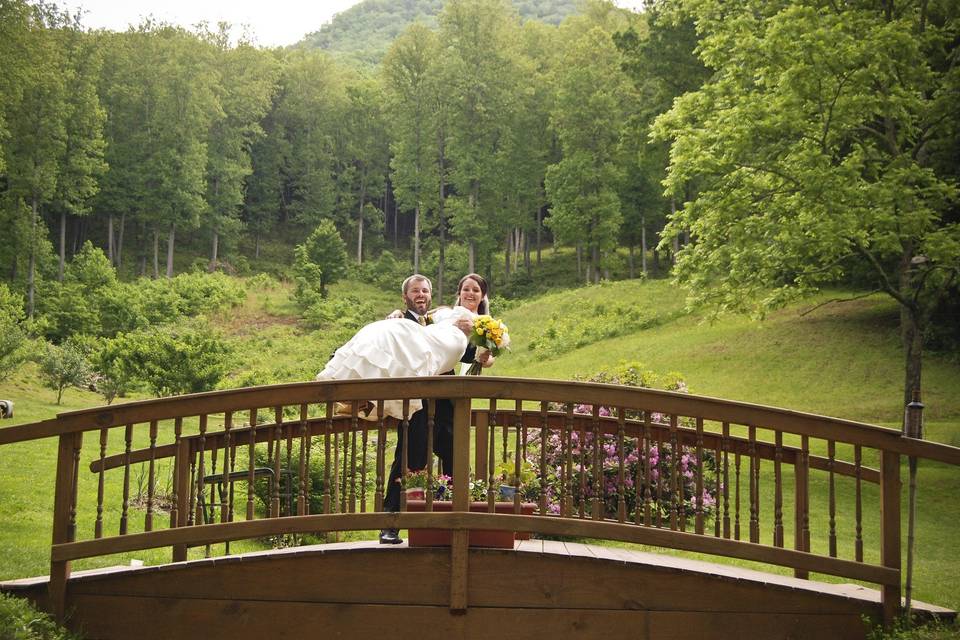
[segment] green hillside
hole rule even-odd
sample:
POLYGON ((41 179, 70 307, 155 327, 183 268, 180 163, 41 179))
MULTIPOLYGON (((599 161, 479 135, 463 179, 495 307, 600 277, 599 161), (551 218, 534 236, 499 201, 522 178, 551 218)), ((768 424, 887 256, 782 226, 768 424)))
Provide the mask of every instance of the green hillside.
MULTIPOLYGON (((444 4, 443 0, 365 0, 336 15, 330 22, 321 26, 318 30, 305 36, 295 47, 309 49, 323 49, 338 57, 368 65, 374 65, 380 62, 392 42, 408 25, 418 21, 433 28, 444 4)), ((512 4, 523 20, 537 20, 550 24, 557 25, 566 17, 578 12, 575 0, 512 0, 512 4)))

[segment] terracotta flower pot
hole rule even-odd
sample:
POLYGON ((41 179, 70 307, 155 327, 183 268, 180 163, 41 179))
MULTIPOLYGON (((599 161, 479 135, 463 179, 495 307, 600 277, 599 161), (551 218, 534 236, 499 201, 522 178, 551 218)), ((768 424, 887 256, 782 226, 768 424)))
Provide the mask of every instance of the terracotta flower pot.
MULTIPOLYGON (((471 530, 469 534, 469 546, 478 547, 513 549, 515 539, 529 539, 529 533, 516 533, 511 531, 491 530, 471 530)), ((409 546, 450 546, 453 532, 449 530, 431 528, 421 529, 414 528, 409 530, 408 540, 409 546)), ((448 512, 452 510, 452 501, 434 501, 432 505, 433 512, 448 512)), ((407 502, 407 510, 413 512, 425 512, 425 501, 412 499, 407 502)), ((495 507, 495 513, 514 513, 514 507, 513 502, 496 502, 495 507)), ((470 512, 488 512, 488 502, 470 502, 470 512)), ((538 506, 534 503, 521 503, 521 514, 526 515, 532 515, 538 506)))

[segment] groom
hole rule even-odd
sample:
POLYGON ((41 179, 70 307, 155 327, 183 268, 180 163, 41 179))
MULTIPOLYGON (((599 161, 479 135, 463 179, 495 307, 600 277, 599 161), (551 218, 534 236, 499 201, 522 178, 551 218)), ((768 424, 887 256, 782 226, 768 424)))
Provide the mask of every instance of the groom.
MULTIPOLYGON (((448 399, 436 399, 435 404, 433 451, 441 460, 443 474, 453 477, 453 402, 448 399)), ((430 323, 427 313, 432 303, 432 284, 428 278, 419 274, 410 275, 402 284, 403 302, 406 310, 402 318, 425 325, 430 323)), ((423 407, 412 415, 409 422, 408 470, 413 471, 425 468, 427 461, 427 400, 423 400, 423 407)), ((398 428, 398 438, 393 462, 387 484, 383 510, 387 512, 396 512, 400 510, 400 480, 402 472, 403 440, 403 430, 398 428)), ((380 544, 398 544, 402 542, 397 529, 382 529, 379 538, 380 544)), ((469 344, 460 362, 472 362, 477 348, 469 344)), ((457 324, 467 334, 472 330, 472 322, 460 319, 457 324)), ((442 374, 451 375, 453 370, 442 374)))

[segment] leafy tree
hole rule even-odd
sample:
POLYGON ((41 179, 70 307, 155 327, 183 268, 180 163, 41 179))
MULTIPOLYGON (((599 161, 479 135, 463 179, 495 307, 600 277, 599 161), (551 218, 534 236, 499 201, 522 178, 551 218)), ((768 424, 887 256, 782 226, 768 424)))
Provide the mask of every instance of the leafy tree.
POLYGON ((24 315, 22 297, 12 293, 5 283, 0 282, 0 380, 7 378, 28 358, 29 339, 23 328, 24 315))
POLYGON ((218 262, 221 236, 233 239, 237 236, 241 227, 239 216, 244 199, 244 181, 252 172, 250 150, 253 143, 264 134, 259 123, 270 107, 279 74, 279 65, 273 56, 246 43, 230 48, 227 27, 222 24, 219 33, 204 35, 215 47, 215 67, 218 72, 217 94, 222 114, 212 122, 207 143, 206 193, 204 197, 209 208, 204 221, 212 236, 210 268, 215 269, 218 262))
POLYGON ((594 27, 569 47, 558 75, 557 101, 551 115, 551 124, 559 140, 563 155, 562 160, 548 168, 546 179, 547 193, 553 205, 548 223, 560 241, 585 246, 591 259, 586 278, 600 281, 600 253, 614 247, 622 218, 618 189, 623 177, 619 143, 625 111, 623 96, 630 91, 620 70, 619 55, 609 34, 600 27, 594 27))
POLYGON ((59 212, 59 265, 58 276, 62 280, 65 268, 67 215, 84 216, 90 213, 90 201, 99 189, 98 180, 105 173, 103 127, 105 115, 98 98, 97 85, 103 58, 99 41, 80 31, 79 19, 75 16, 68 24, 56 31, 56 36, 65 57, 64 65, 66 98, 65 145, 51 208, 59 212))
POLYGON ((922 347, 929 315, 960 275, 960 226, 957 222, 956 154, 960 121, 955 99, 960 87, 960 68, 956 66, 958 17, 955 3, 934 1, 906 5, 849 3, 829 4, 802 1, 729 3, 707 0, 686 3, 699 29, 701 56, 716 73, 699 91, 682 96, 654 127, 659 140, 673 140, 667 187, 675 193, 690 179, 700 180, 700 192, 671 218, 669 234, 689 228, 693 241, 677 256, 676 277, 690 289, 693 301, 708 302, 721 309, 761 312, 861 268, 872 274, 877 288, 898 302, 905 361, 904 401, 920 389, 922 347))
MULTIPOLYGON (((298 262, 315 265, 319 273, 319 288, 322 296, 326 297, 326 287, 337 281, 345 275, 347 270, 348 258, 345 244, 332 220, 324 220, 311 234, 303 245, 298 245, 298 262)), ((308 269, 305 264, 302 269, 308 269)), ((311 270, 314 274, 317 270, 311 270)))
POLYGON ((63 391, 69 386, 82 386, 87 383, 90 373, 89 363, 82 348, 75 341, 68 341, 61 345, 47 344, 45 352, 41 355, 39 361, 41 378, 45 386, 57 392, 57 405, 61 404, 63 391))
POLYGON ((469 268, 475 271, 477 254, 488 255, 506 227, 495 215, 503 196, 495 187, 505 184, 500 177, 513 169, 503 161, 500 142, 509 136, 523 69, 519 53, 520 31, 518 15, 505 1, 449 0, 440 16, 441 40, 445 49, 443 80, 451 100, 449 156, 453 163, 451 179, 462 202, 452 212, 452 229, 469 247, 469 268))
POLYGON ((103 374, 112 378, 112 384, 120 388, 127 388, 131 380, 142 382, 156 397, 213 390, 226 374, 232 349, 205 323, 184 323, 163 326, 117 336, 107 347, 99 359, 103 374))

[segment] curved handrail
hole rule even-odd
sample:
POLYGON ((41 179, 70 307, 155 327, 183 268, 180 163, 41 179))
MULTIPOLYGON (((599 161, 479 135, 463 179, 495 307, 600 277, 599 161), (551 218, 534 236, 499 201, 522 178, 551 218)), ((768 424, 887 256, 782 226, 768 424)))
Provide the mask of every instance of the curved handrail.
POLYGON ((594 383, 503 377, 434 376, 430 377, 293 383, 226 390, 131 402, 61 413, 52 419, 0 429, 0 445, 151 420, 164 420, 183 415, 243 410, 252 406, 292 405, 306 403, 363 400, 371 397, 466 398, 487 398, 501 400, 541 400, 557 402, 579 402, 697 416, 707 420, 765 427, 775 425, 778 429, 800 435, 842 441, 960 466, 960 448, 907 437, 899 431, 872 424, 756 404, 676 392, 594 383))

